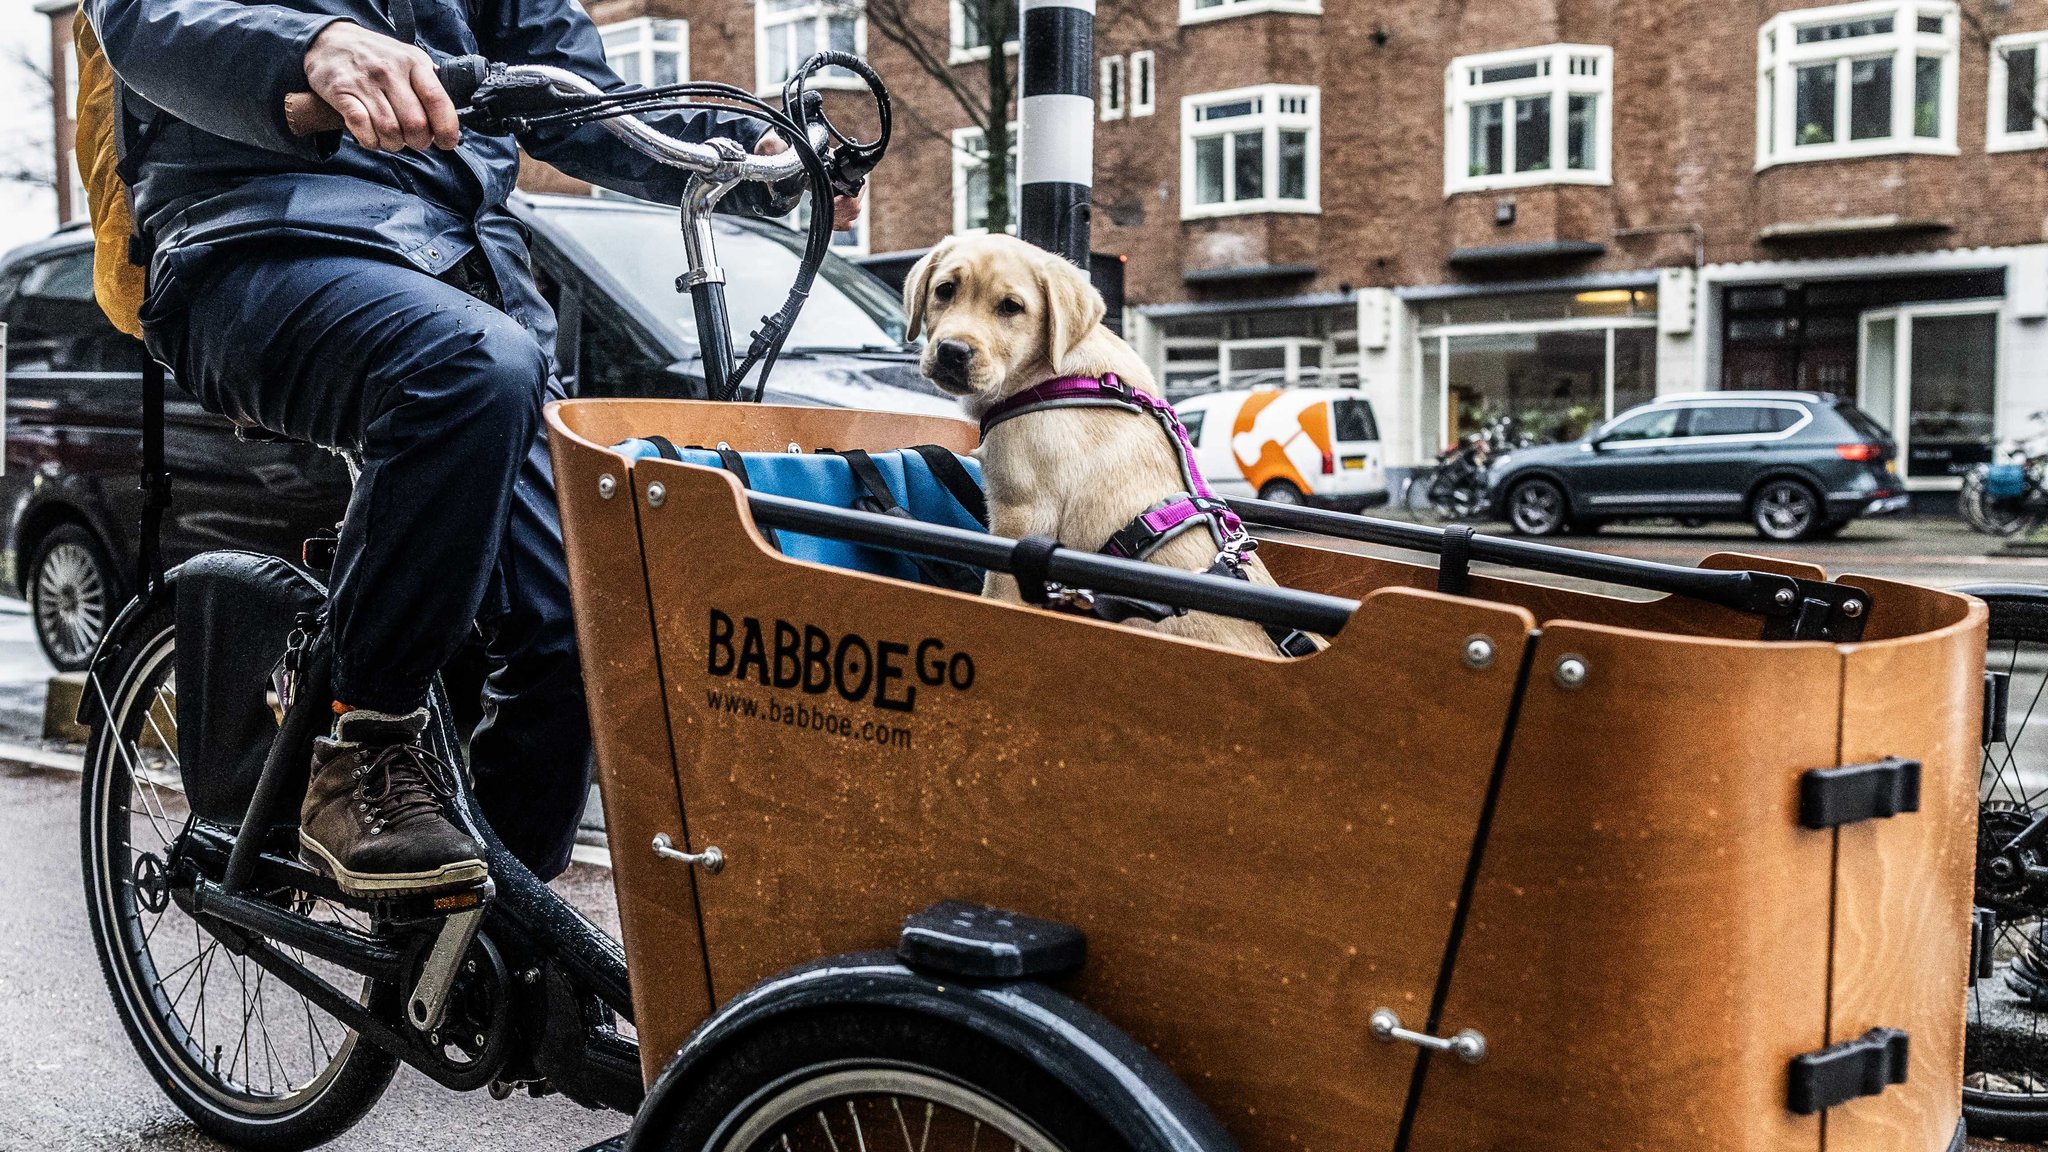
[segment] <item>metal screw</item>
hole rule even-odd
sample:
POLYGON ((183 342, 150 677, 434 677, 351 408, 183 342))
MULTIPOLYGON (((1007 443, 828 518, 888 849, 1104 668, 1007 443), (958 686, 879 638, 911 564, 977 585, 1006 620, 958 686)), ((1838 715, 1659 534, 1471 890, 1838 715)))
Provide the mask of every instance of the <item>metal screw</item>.
POLYGON ((1588 666, 1584 657, 1576 654, 1569 654, 1559 659, 1554 668, 1554 679, 1559 687, 1570 690, 1582 687, 1588 677, 1588 666))
POLYGON ((659 507, 663 504, 665 497, 665 486, 660 483, 652 483, 647 490, 647 499, 650 507, 659 507))
POLYGON ((1791 588, 1784 588, 1776 592, 1773 598, 1775 603, 1781 607, 1790 607, 1795 603, 1796 593, 1791 588))
POLYGON ((1484 1036, 1475 1030, 1467 1029, 1461 1031, 1450 1038, 1449 1050, 1462 1061, 1469 1064, 1476 1064, 1484 1059, 1487 1049, 1484 1036))
POLYGON ((465 973, 474 974, 477 970, 477 966, 474 960, 465 961, 464 968, 465 973))
POLYGON ((535 968, 529 968, 521 972, 521 982, 530 985, 538 982, 540 975, 539 970, 535 968))
POLYGON ((1843 615, 1851 619, 1859 618, 1863 613, 1865 607, 1862 601, 1852 599, 1844 602, 1841 608, 1843 615))
POLYGON ((616 480, 611 474, 604 474, 599 478, 597 488, 601 498, 608 500, 614 496, 616 489, 616 480))
POLYGON ((787 446, 787 452, 790 454, 801 454, 801 448, 799 444, 795 442, 789 442, 787 446))
POLYGON ((1489 637, 1482 635, 1474 635, 1466 639, 1463 650, 1463 658, 1468 667, 1478 670, 1482 670, 1491 666, 1495 657, 1495 646, 1489 637))

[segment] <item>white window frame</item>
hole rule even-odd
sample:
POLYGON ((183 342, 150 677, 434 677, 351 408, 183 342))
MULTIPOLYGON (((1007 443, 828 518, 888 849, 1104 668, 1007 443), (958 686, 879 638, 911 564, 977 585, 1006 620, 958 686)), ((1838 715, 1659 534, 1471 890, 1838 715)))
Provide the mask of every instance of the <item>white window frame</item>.
POLYGON ((1987 105, 1987 151, 2013 151, 2048 147, 2048 119, 2043 116, 2044 99, 2048 99, 2048 30, 2000 36, 1990 44, 1989 91, 1987 105), (2017 49, 2035 49, 2036 87, 2033 104, 2034 113, 2029 130, 2017 133, 2006 132, 2008 52, 2017 49))
POLYGON ((1956 155, 1960 16, 1953 0, 1874 0, 1784 12, 1764 23, 1758 34, 1757 169, 1783 164, 1891 154, 1956 155), (1855 62, 1888 56, 1892 59, 1891 135, 1865 140, 1848 140, 1850 92, 1849 69, 1855 62), (1801 67, 1836 61, 1834 141, 1797 145, 1797 73, 1801 67), (1915 135, 1913 119, 1918 56, 1932 55, 1942 60, 1938 132, 1933 138, 1915 135), (1892 32, 1804 44, 1796 43, 1799 28, 1886 17, 1893 18, 1892 32), (1921 16, 1942 18, 1941 33, 1921 33, 1917 25, 1921 16))
POLYGON ((1324 13, 1320 0, 1223 0, 1210 6, 1201 6, 1200 0, 1180 0, 1180 25, 1188 25, 1266 13, 1302 14, 1319 16, 1324 13))
MULTIPOLYGON (((989 230, 984 226, 968 227, 967 185, 969 173, 985 164, 986 141, 982 129, 970 127, 955 130, 952 134, 953 233, 957 235, 983 235, 989 230), (981 139, 980 148, 970 148, 970 141, 981 139)), ((1009 124, 1010 172, 1014 183, 1017 177, 1018 149, 1019 136, 1017 123, 1009 124)), ((1010 221, 1005 230, 1009 234, 1016 233, 1020 195, 1012 197, 1010 221)))
POLYGON ((1124 119, 1128 97, 1126 82, 1127 73, 1125 57, 1116 55, 1102 57, 1098 63, 1097 104, 1101 121, 1107 121, 1124 119))
POLYGON ((1299 384, 1303 379, 1303 352, 1314 350, 1320 363, 1306 367, 1313 380, 1329 371, 1333 352, 1332 341, 1326 338, 1302 337, 1270 337, 1266 338, 1224 339, 1217 343, 1218 387, 1224 390, 1299 384), (1238 353, 1281 350, 1285 361, 1282 368, 1238 368, 1234 362, 1238 353), (1274 371, 1279 373, 1278 381, 1272 378, 1274 371))
POLYGON ((1181 216, 1182 220, 1265 213, 1320 214, 1320 93, 1317 87, 1273 84, 1190 95, 1182 99, 1181 152, 1181 216), (1214 204, 1196 203, 1196 140, 1238 133, 1254 127, 1264 131, 1264 189, 1278 189, 1279 159, 1278 137, 1281 130, 1306 132, 1305 199, 1288 199, 1269 194, 1258 199, 1236 200, 1228 198, 1234 181, 1234 166, 1225 155, 1225 200, 1214 204), (1247 116, 1215 121, 1197 119, 1202 108, 1248 100, 1260 101, 1259 110, 1247 116), (1282 99, 1304 99, 1306 112, 1282 112, 1282 99))
MULTIPOLYGON (((814 43, 819 51, 829 46, 829 18, 852 16, 854 23, 855 54, 867 58, 867 22, 864 9, 838 0, 817 0, 782 11, 771 12, 767 0, 753 0, 755 28, 754 45, 756 92, 762 94, 780 93, 786 75, 771 79, 767 56, 767 29, 773 25, 794 24, 807 20, 815 22, 814 43)), ((811 79, 811 87, 865 90, 865 82, 838 69, 824 69, 811 79)), ((792 68, 802 61, 791 60, 787 62, 792 68)))
POLYGON ((636 55, 640 66, 640 79, 636 82, 645 86, 654 86, 654 58, 657 53, 670 50, 671 42, 654 40, 653 32, 656 19, 678 26, 678 38, 671 43, 677 58, 678 82, 690 80, 689 21, 679 18, 653 18, 644 16, 597 26, 602 37, 607 37, 604 47, 607 64, 616 72, 615 58, 624 55, 636 55), (627 46, 615 46, 608 39, 615 34, 630 31, 638 33, 637 43, 627 46))
POLYGON ((1131 53, 1128 71, 1130 97, 1129 102, 1129 115, 1133 119, 1153 115, 1156 109, 1158 96, 1158 73, 1155 54, 1151 49, 1131 53), (1142 88, 1146 99, 1141 101, 1137 98, 1141 90, 1138 79, 1141 74, 1147 79, 1142 88))
POLYGON ((1555 44, 1538 47, 1460 57, 1452 61, 1445 74, 1445 195, 1462 192, 1559 184, 1611 185, 1611 129, 1614 55, 1607 45, 1555 44), (1470 107, 1503 101, 1503 167, 1513 164, 1516 155, 1515 120, 1505 101, 1549 100, 1550 105, 1549 169, 1476 175, 1472 174, 1470 107), (1595 165, 1589 169, 1567 169, 1570 97, 1591 95, 1596 100, 1591 154, 1595 165), (1483 70, 1525 64, 1539 65, 1539 75, 1524 79, 1484 83, 1477 79, 1483 70))
MULTIPOLYGON (((988 45, 965 47, 967 23, 965 9, 961 0, 948 0, 949 17, 948 64, 960 64, 986 60, 989 54, 988 45)), ((1020 49, 1018 39, 1005 39, 1003 46, 1006 55, 1017 55, 1020 49)), ((1024 0, 1014 0, 1018 8, 1021 31, 1021 12, 1024 0)))

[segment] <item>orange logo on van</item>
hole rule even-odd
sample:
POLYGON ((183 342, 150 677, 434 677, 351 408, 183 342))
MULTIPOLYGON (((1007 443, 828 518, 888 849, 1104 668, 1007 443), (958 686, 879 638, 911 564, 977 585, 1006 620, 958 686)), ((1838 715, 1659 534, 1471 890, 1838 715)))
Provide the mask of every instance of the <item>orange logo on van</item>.
POLYGON ((1255 391, 1242 403, 1232 427, 1231 447, 1234 458, 1255 492, 1274 479, 1286 479, 1306 494, 1315 490, 1307 476, 1321 473, 1322 463, 1333 451, 1328 412, 1330 407, 1318 398, 1293 396, 1277 388, 1255 391))

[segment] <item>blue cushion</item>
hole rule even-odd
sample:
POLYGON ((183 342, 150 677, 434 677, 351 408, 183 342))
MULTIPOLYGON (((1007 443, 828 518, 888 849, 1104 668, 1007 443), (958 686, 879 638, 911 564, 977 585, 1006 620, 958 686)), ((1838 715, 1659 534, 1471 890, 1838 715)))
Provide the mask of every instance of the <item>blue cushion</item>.
POLYGON ((1984 484, 1984 494, 1999 501, 2024 495, 2029 486, 2023 465, 2013 464, 1994 464, 1987 469, 1984 484))
MULTIPOLYGON (((741 452, 751 490, 852 509, 865 494, 844 457, 829 453, 741 452)), ((919 454, 908 449, 870 453, 896 503, 915 519, 934 524, 976 531, 986 530, 938 479, 919 454)), ((930 582, 916 563, 903 554, 842 541, 778 530, 773 534, 782 552, 793 558, 917 582, 930 582)), ((660 452, 651 441, 632 438, 612 448, 633 460, 660 458, 660 452)), ((682 462, 712 468, 724 467, 718 452, 700 448, 679 448, 682 462)), ((983 482, 978 460, 955 454, 978 486, 983 482)))

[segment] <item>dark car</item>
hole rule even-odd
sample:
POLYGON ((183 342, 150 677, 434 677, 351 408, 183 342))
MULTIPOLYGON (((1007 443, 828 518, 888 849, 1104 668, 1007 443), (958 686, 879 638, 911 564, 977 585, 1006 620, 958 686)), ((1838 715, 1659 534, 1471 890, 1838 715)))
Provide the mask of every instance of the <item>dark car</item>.
MULTIPOLYGON (((91 233, 74 227, 0 257, 0 321, 7 325, 5 468, 0 488, 0 591, 28 598, 44 653, 61 669, 83 668, 104 628, 135 586, 142 346, 111 327, 92 298, 91 233)), ((684 263, 675 210, 634 202, 586 198, 517 196, 510 207, 531 232, 536 276, 559 316, 558 356, 565 386, 575 395, 704 396, 689 300, 673 287, 684 263)), ((338 457, 304 444, 238 440, 230 424, 173 387, 167 409, 166 455, 176 483, 162 542, 170 563, 207 549, 233 547, 296 557, 304 537, 335 525, 347 500, 348 479, 338 457)), ((903 341, 905 321, 896 295, 869 273, 830 256, 770 382, 769 401, 955 414, 958 405, 924 380, 903 341)), ((801 253, 801 237, 781 224, 722 218, 716 224, 734 324, 741 336, 780 305, 801 253)))
POLYGON ((1833 535, 1858 516, 1901 511, 1909 502, 1895 465, 1895 442, 1867 415, 1843 399, 1821 392, 1721 392, 1675 394, 1627 411, 1577 441, 1516 449, 1496 457, 1489 470, 1489 511, 1523 534, 1542 536, 1573 530, 1588 531, 1614 520, 1673 516, 1684 522, 1747 520, 1768 540, 1793 541, 1833 535))

